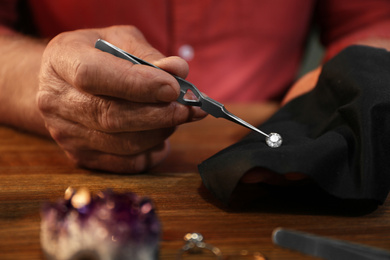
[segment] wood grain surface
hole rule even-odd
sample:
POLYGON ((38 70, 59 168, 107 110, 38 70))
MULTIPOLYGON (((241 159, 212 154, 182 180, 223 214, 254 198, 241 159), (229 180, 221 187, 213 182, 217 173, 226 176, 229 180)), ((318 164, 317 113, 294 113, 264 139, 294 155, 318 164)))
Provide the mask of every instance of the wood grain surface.
MULTIPOLYGON (((247 134, 249 130, 222 119, 208 117, 202 121, 180 126, 170 139, 172 148, 170 155, 163 163, 146 173, 137 175, 120 175, 77 168, 69 161, 64 153, 53 141, 6 127, 0 125, 0 259, 44 259, 39 240, 40 226, 40 207, 43 201, 53 201, 61 197, 68 186, 89 188, 93 192, 108 188, 118 191, 133 191, 140 195, 152 198, 156 205, 163 229, 160 251, 160 259, 175 259, 177 252, 183 245, 183 236, 188 232, 199 232, 203 234, 205 241, 220 248, 224 256, 237 254, 244 250, 251 252, 261 252, 269 259, 314 259, 297 252, 281 248, 273 244, 271 239, 272 231, 279 226, 325 236, 378 247, 390 250, 390 204, 389 200, 377 208, 358 203, 341 201, 327 196, 314 185, 293 187, 269 187, 262 185, 250 185, 242 186, 238 189, 236 202, 229 207, 220 202, 203 186, 197 170, 197 165, 220 150, 234 143, 247 134)), ((261 123, 274 113, 277 108, 277 104, 258 104, 256 105, 237 105, 227 106, 229 110, 253 124, 261 123)))

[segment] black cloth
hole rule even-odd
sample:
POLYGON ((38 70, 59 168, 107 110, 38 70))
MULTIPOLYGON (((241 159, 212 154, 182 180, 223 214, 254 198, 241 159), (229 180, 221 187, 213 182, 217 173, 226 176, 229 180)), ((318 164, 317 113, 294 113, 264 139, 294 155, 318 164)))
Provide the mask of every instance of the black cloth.
POLYGON ((278 148, 271 148, 266 145, 264 136, 253 132, 237 143, 223 150, 200 164, 198 168, 205 186, 214 193, 216 197, 227 203, 243 174, 252 168, 259 167, 265 168, 280 174, 298 172, 306 174, 328 193, 341 199, 358 199, 373 200, 383 204, 389 191, 390 183, 390 136, 390 53, 385 50, 363 46, 352 46, 347 48, 324 65, 323 70, 316 86, 312 91, 291 101, 274 114, 270 119, 258 128, 267 133, 274 132, 281 134, 284 143, 278 148))

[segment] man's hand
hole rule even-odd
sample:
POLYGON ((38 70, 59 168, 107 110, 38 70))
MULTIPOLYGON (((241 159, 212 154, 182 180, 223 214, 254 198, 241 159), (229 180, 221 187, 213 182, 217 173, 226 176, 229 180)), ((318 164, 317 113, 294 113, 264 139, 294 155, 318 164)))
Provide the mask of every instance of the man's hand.
POLYGON ((88 168, 125 173, 135 173, 143 171, 155 165, 166 157, 168 150, 168 139, 177 125, 203 118, 207 114, 198 108, 184 106, 175 101, 179 95, 180 86, 169 73, 147 66, 134 64, 94 48, 96 40, 101 38, 175 75, 185 78, 188 72, 188 64, 178 57, 166 57, 150 46, 138 30, 129 26, 119 26, 96 30, 82 30, 60 34, 49 43, 43 55, 40 76, 40 81, 37 100, 48 130, 53 138, 65 151, 68 156, 79 165, 88 168))

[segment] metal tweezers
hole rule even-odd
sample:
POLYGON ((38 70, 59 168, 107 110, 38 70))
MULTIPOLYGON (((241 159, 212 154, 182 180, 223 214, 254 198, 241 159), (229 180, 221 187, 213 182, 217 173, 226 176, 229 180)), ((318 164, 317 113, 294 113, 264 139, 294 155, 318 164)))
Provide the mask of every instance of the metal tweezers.
POLYGON ((314 235, 309 233, 292 230, 282 228, 278 228, 274 230, 272 237, 274 243, 282 247, 298 251, 305 254, 310 255, 324 259, 335 260, 343 260, 347 259, 362 260, 390 260, 390 252, 383 249, 345 241, 314 235))
MULTIPOLYGON (((281 138, 279 134, 275 133, 267 134, 238 117, 231 113, 225 109, 224 105, 208 97, 203 95, 193 84, 177 76, 171 74, 178 82, 180 86, 180 94, 177 100, 179 103, 190 106, 199 106, 203 110, 209 114, 217 118, 221 117, 248 128, 263 135, 267 137, 267 144, 271 147, 276 147, 280 146, 281 142, 281 138), (192 91, 192 93, 196 96, 197 100, 186 99, 185 96, 188 91, 192 91)), ((162 70, 162 69, 139 58, 131 54, 126 52, 110 43, 101 39, 98 39, 95 45, 95 48, 108 53, 112 54, 117 57, 127 60, 135 64, 140 64, 150 66, 162 70)))

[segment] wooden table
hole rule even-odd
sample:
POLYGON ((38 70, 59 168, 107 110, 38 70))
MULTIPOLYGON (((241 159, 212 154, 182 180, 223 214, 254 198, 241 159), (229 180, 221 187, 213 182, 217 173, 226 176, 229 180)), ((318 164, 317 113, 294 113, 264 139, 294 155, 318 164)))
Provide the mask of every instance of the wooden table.
MULTIPOLYGON (((62 197, 65 190, 68 186, 89 188, 93 192, 111 187, 117 191, 131 191, 153 199, 157 207, 159 216, 163 225, 163 234, 161 244, 160 259, 175 259, 176 252, 183 244, 182 238, 186 232, 201 232, 207 242, 220 248, 225 255, 235 254, 243 250, 260 251, 270 259, 314 259, 308 256, 273 245, 271 238, 272 231, 277 227, 284 227, 383 248, 390 250, 390 200, 376 210, 353 213, 331 200, 326 199, 313 188, 307 190, 303 189, 277 188, 270 193, 274 195, 260 199, 250 207, 232 208, 227 207, 220 202, 203 186, 197 170, 197 165, 212 155, 235 142, 248 133, 248 130, 225 120, 209 117, 202 121, 181 126, 171 138, 172 152, 165 162, 149 172, 141 175, 126 176, 88 170, 78 168, 71 164, 59 147, 52 141, 5 127, 0 125, 0 259, 44 259, 39 242, 40 220, 39 210, 42 202, 62 197)), ((230 105, 228 109, 253 124, 260 123, 270 116, 277 108, 276 104, 230 105)))

